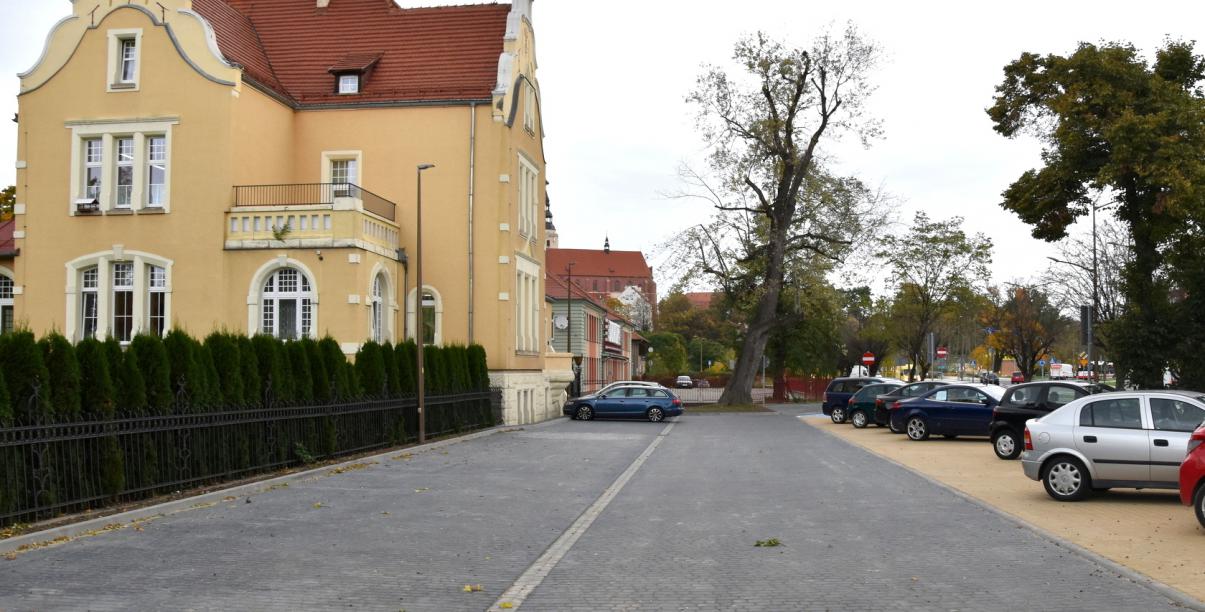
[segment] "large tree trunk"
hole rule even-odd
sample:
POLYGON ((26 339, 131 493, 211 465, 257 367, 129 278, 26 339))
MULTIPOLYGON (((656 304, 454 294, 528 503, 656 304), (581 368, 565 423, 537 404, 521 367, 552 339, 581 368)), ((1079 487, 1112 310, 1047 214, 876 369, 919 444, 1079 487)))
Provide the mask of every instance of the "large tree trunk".
POLYGON ((752 390, 754 379, 759 369, 770 334, 776 322, 779 297, 783 280, 784 243, 786 239, 785 230, 779 229, 774 232, 768 246, 771 252, 767 262, 766 282, 741 348, 741 351, 729 382, 719 400, 719 405, 740 405, 752 403, 752 390))

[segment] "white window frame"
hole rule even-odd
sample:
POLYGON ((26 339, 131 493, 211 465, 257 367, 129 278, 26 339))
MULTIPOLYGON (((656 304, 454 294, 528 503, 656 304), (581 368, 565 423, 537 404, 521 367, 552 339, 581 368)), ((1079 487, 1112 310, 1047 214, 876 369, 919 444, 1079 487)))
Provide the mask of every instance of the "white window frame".
POLYGON ((165 335, 168 328, 167 309, 168 290, 167 277, 167 271, 164 267, 153 264, 146 264, 145 271, 147 281, 146 286, 145 324, 142 329, 148 333, 154 333, 156 320, 159 319, 160 328, 159 335, 165 335), (158 297, 158 304, 162 312, 157 314, 155 306, 155 297, 158 297))
POLYGON ((121 245, 114 245, 113 249, 83 256, 66 263, 67 282, 66 295, 66 322, 65 336, 76 341, 83 339, 86 298, 84 294, 94 294, 96 326, 94 336, 100 340, 113 334, 114 310, 114 263, 131 264, 133 272, 133 284, 124 286, 121 290, 133 290, 132 311, 131 338, 148 328, 148 294, 150 282, 150 267, 155 266, 164 269, 163 286, 159 289, 164 294, 164 334, 170 329, 172 312, 172 275, 174 261, 149 253, 124 249, 121 245), (87 270, 95 268, 94 282, 86 282, 87 270))
POLYGON ((342 74, 338 76, 338 94, 343 95, 360 94, 361 75, 357 74, 342 74))
POLYGON ((527 132, 534 136, 535 132, 535 124, 537 97, 535 88, 532 83, 525 81, 524 120, 524 127, 527 132))
POLYGON ((141 41, 142 29, 110 29, 108 33, 108 55, 106 85, 106 91, 110 93, 139 91, 140 87, 141 55, 142 45, 141 41), (128 61, 124 56, 126 41, 133 41, 133 59, 128 61), (124 69, 129 61, 133 64, 132 78, 126 78, 124 69))
POLYGON ((127 136, 114 136, 113 156, 115 169, 114 176, 114 209, 130 209, 133 205, 133 198, 136 169, 135 162, 136 158, 135 139, 132 135, 127 136), (123 168, 129 168, 129 185, 122 186, 120 176, 123 168), (122 147, 123 143, 128 143, 128 154, 123 154, 122 147), (123 202, 123 187, 127 188, 123 202))
POLYGON ((370 314, 370 338, 377 343, 383 343, 391 340, 385 313, 386 303, 384 297, 386 292, 387 282, 382 272, 373 275, 369 296, 370 314))
POLYGON ((80 175, 80 188, 81 198, 93 199, 99 201, 105 200, 107 194, 104 193, 105 143, 105 138, 90 137, 82 140, 81 145, 84 158, 82 171, 80 175), (94 186, 89 184, 94 169, 98 177, 98 184, 94 186))
POLYGON ((538 229, 536 224, 539 195, 539 183, 540 171, 536 165, 521 154, 518 156, 519 164, 518 207, 520 236, 533 241, 538 235, 538 229))
POLYGON ((145 142, 145 174, 146 178, 144 208, 160 209, 164 207, 167 199, 168 179, 170 172, 170 153, 167 136, 163 134, 145 134, 144 138, 145 142), (157 166, 161 167, 163 175, 163 183, 154 184, 154 170, 157 166), (157 141, 162 141, 162 149, 157 157, 155 153, 155 145, 157 141))
POLYGON ((312 281, 302 269, 291 266, 283 266, 276 269, 265 279, 261 290, 260 307, 262 332, 284 340, 294 340, 314 337, 314 318, 313 314, 316 309, 316 292, 312 281), (281 335, 281 301, 296 300, 294 328, 297 336, 287 337, 281 335), (281 282, 287 277, 296 275, 296 285, 290 290, 281 290, 281 282))
POLYGON ((539 287, 540 264, 516 252, 515 259, 516 264, 515 311, 514 321, 515 331, 515 351, 522 353, 533 353, 539 351, 541 338, 540 307, 544 299, 539 287))
MULTIPOLYGON (((432 285, 424 285, 424 293, 430 295, 434 301, 434 345, 441 346, 443 342, 442 326, 444 302, 440 293, 432 285)), ((407 325, 406 332, 409 339, 414 340, 421 326, 421 320, 417 315, 417 288, 411 289, 407 297, 407 325)))
POLYGON ((13 331, 15 321, 14 298, 18 291, 13 277, 9 274, 5 273, 4 269, 0 269, 0 334, 13 331), (8 324, 5 324, 5 313, 7 313, 8 324))
MULTIPOLYGON (((321 183, 328 184, 335 184, 334 167, 335 163, 345 161, 354 162, 356 180, 347 182, 362 187, 364 174, 363 153, 358 150, 333 150, 322 152, 320 158, 320 169, 321 183)), ((352 191, 346 188, 333 188, 333 196, 338 197, 351 197, 352 191)))
POLYGON ((139 270, 132 261, 113 261, 111 265, 109 298, 110 302, 109 308, 111 319, 109 326, 110 334, 122 343, 126 343, 133 339, 134 331, 138 327, 135 322, 134 310, 135 298, 135 278, 139 270), (124 315, 119 313, 118 302, 124 297, 128 302, 124 315), (120 332, 122 320, 128 321, 128 329, 124 338, 120 332))
POLYGON ((68 203, 68 214, 74 216, 76 212, 75 202, 86 197, 87 141, 98 138, 102 143, 101 186, 98 196, 100 210, 106 212, 117 209, 116 188, 106 187, 116 184, 117 167, 116 152, 116 140, 120 138, 134 138, 134 171, 131 201, 136 212, 149 209, 155 212, 170 212, 172 175, 170 162, 173 145, 172 127, 180 121, 171 117, 145 121, 99 120, 71 121, 64 124, 72 133, 71 169, 71 191, 68 203), (165 167, 162 205, 146 206, 149 183, 149 139, 160 136, 164 139, 165 167))
POLYGON ((81 334, 80 339, 94 338, 98 337, 102 319, 100 315, 99 284, 100 267, 96 264, 80 270, 80 324, 81 334), (89 321, 91 321, 91 331, 89 332, 89 321))

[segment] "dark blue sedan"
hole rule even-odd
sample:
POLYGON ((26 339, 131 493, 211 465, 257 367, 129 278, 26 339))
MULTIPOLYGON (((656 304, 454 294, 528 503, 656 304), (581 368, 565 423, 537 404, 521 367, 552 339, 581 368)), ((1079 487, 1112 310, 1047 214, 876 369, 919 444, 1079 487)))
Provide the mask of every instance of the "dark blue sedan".
POLYGON ((904 431, 910 439, 917 441, 928 439, 930 435, 942 435, 948 438, 960 436, 988 436, 993 412, 1004 393, 1004 389, 994 385, 956 384, 941 387, 916 398, 895 403, 891 411, 891 425, 893 429, 904 431))
POLYGON ((596 417, 608 418, 646 419, 652 422, 659 422, 668 417, 678 416, 683 413, 682 401, 667 389, 642 386, 623 386, 607 390, 604 394, 585 396, 571 400, 565 404, 563 411, 566 416, 581 420, 589 420, 596 417))

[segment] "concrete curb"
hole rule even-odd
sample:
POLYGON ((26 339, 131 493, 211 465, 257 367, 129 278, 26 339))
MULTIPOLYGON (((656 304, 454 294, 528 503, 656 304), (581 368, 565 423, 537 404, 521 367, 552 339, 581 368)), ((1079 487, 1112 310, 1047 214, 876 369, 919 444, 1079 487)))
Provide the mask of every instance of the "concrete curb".
POLYGON ((402 453, 423 453, 509 431, 546 426, 557 423, 567 417, 558 417, 537 424, 498 426, 464 435, 410 447, 402 447, 364 457, 213 491, 199 495, 166 502, 150 506, 0 540, 0 556, 10 553, 19 552, 22 546, 32 545, 36 548, 66 542, 82 536, 89 536, 112 530, 105 528, 114 524, 124 527, 153 518, 168 516, 193 509, 203 509, 219 503, 226 497, 238 497, 267 492, 282 485, 325 476, 331 471, 356 464, 382 459, 402 453))
POLYGON ((794 417, 815 430, 843 443, 878 457, 931 483, 1005 520, 1030 530, 1043 539, 1098 564, 1139 585, 1150 589, 1183 607, 1200 612, 1205 612, 1205 603, 1146 575, 1063 538, 1041 527, 989 504, 934 478, 896 461, 890 457, 853 443, 820 428, 806 423, 807 414, 794 417))

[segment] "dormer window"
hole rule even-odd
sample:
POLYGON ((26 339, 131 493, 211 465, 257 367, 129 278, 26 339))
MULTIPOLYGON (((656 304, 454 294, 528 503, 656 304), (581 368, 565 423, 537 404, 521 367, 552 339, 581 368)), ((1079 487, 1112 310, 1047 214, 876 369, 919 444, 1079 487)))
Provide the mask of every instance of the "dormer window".
POLYGON ((366 82, 369 78, 377 64, 383 56, 383 52, 358 52, 345 55, 334 64, 328 68, 328 72, 335 77, 335 92, 339 95, 353 95, 362 93, 366 82))
POLYGON ((360 87, 360 74, 344 74, 338 76, 338 93, 342 95, 345 94, 354 94, 359 93, 360 87))

